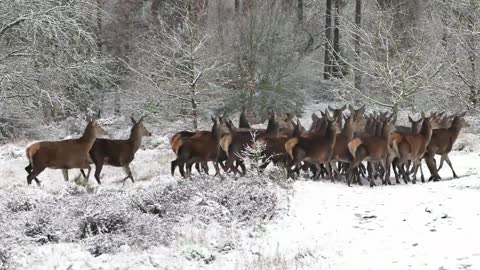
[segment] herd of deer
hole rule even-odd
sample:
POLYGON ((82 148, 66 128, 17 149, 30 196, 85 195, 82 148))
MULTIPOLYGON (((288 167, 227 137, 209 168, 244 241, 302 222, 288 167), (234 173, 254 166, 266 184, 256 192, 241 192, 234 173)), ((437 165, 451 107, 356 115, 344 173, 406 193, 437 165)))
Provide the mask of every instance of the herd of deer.
MULTIPOLYGON (((218 176, 221 167, 227 173, 246 175, 245 161, 247 148, 257 147, 261 144, 261 163, 259 167, 262 171, 271 163, 286 168, 288 177, 295 178, 303 171, 312 173, 315 179, 326 176, 333 181, 344 175, 349 186, 354 182, 362 184, 361 177, 367 177, 371 186, 375 185, 375 179, 381 177, 383 184, 391 184, 389 170, 393 169, 397 185, 403 179, 404 183, 415 182, 418 169, 420 168, 422 182, 425 181, 420 161, 424 159, 431 174, 430 180, 437 181, 441 179, 438 173, 445 160, 450 167, 454 178, 458 177, 454 170, 448 155, 462 128, 466 123, 464 119, 465 113, 453 115, 442 113, 433 113, 428 116, 422 114, 419 120, 409 119, 411 126, 395 126, 396 116, 387 112, 365 115, 365 106, 357 109, 349 105, 349 115, 344 115, 347 106, 336 109, 329 107, 319 116, 312 114, 312 125, 307 131, 298 120, 294 122, 294 116, 288 113, 279 115, 271 111, 266 130, 251 128, 245 115, 245 109, 241 112, 238 129, 227 117, 212 117, 213 125, 211 131, 201 131, 197 132, 183 131, 174 134, 169 143, 177 158, 171 162, 171 174, 178 167, 183 177, 190 177, 193 164, 199 173, 208 173, 208 162, 212 162, 218 176), (438 169, 434 158, 436 154, 442 156, 438 169)), ((132 118, 133 126, 128 140, 114 140, 99 138, 107 133, 94 119, 89 121, 81 138, 58 141, 45 141, 32 144, 27 148, 26 154, 30 164, 24 169, 28 172, 27 182, 30 186, 33 180, 40 186, 38 175, 46 168, 63 170, 64 179, 68 182, 68 169, 79 169, 88 181, 91 169, 91 164, 95 164, 95 178, 100 185, 100 175, 103 165, 123 167, 127 175, 124 179, 134 180, 129 166, 141 144, 143 137, 152 135, 143 124, 143 116, 138 122, 132 118), (86 175, 83 169, 88 169, 86 175)))
POLYGON ((466 123, 464 119, 465 113, 450 115, 443 113, 433 113, 426 117, 423 112, 419 120, 409 119, 411 126, 395 126, 397 116, 387 113, 375 113, 365 116, 365 106, 357 109, 349 105, 349 115, 344 115, 347 106, 336 109, 329 107, 320 117, 313 113, 311 127, 307 131, 297 119, 296 123, 292 114, 278 115, 272 111, 266 129, 252 129, 246 119, 244 110, 240 116, 238 128, 233 125, 232 121, 224 117, 212 118, 213 124, 211 131, 190 132, 182 131, 175 134, 170 141, 171 147, 177 158, 171 163, 172 176, 178 165, 182 177, 189 177, 194 164, 199 173, 208 173, 207 162, 213 162, 216 171, 216 175, 220 174, 219 164, 225 172, 244 175, 246 171, 245 163, 246 149, 254 147, 259 143, 264 146, 261 150, 262 162, 259 169, 265 169, 270 162, 285 167, 288 177, 296 178, 301 170, 312 173, 315 179, 326 176, 333 181, 344 174, 349 186, 354 181, 361 185, 361 176, 369 178, 370 187, 375 185, 375 178, 381 177, 383 184, 391 184, 390 171, 392 167, 398 184, 402 178, 405 183, 411 182, 416 183, 417 172, 420 167, 422 183, 425 180, 420 162, 424 159, 431 173, 430 180, 437 181, 441 179, 438 172, 445 160, 450 167, 454 177, 458 177, 448 156, 462 128, 466 123), (436 166, 434 155, 441 155, 440 167, 436 166))

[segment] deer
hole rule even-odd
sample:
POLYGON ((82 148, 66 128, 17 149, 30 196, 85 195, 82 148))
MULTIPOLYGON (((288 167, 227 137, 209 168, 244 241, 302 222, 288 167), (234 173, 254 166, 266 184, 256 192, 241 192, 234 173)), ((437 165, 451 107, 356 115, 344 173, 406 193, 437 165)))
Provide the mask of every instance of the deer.
MULTIPOLYGON (((41 182, 37 176, 47 168, 54 169, 63 169, 65 170, 77 168, 82 169, 90 169, 91 160, 89 152, 98 137, 104 136, 106 132, 97 122, 96 120, 89 120, 82 136, 76 139, 70 139, 59 141, 43 141, 35 143, 27 147, 26 154, 29 164, 25 168, 28 174, 27 179, 27 183, 29 186, 34 179, 39 187, 41 182)), ((65 181, 68 181, 68 175, 64 173, 64 177, 65 181)), ((84 175, 88 182, 89 175, 84 175)))
MULTIPOLYGON (((177 155, 179 147, 180 147, 183 142, 183 139, 191 137, 196 135, 201 136, 209 133, 207 132, 209 131, 201 131, 197 132, 187 131, 181 131, 176 133, 171 137, 170 142, 171 148, 173 152, 177 155)), ((208 176, 208 167, 207 163, 195 163, 195 167, 198 173, 201 174, 203 170, 208 176)), ((171 170, 171 174, 173 177, 175 169, 177 167, 177 163, 172 163, 171 170)))
POLYGON ((144 117, 142 116, 138 122, 132 117, 130 117, 133 125, 128 139, 124 140, 116 140, 99 138, 95 142, 89 152, 92 161, 95 165, 95 171, 94 175, 96 180, 99 185, 101 185, 100 174, 104 165, 107 165, 115 167, 122 167, 127 175, 121 182, 125 182, 129 178, 133 183, 135 182, 130 167, 130 163, 134 160, 135 154, 141 146, 143 137, 148 136, 152 136, 151 132, 147 130, 143 123, 144 117))
POLYGON ((196 136, 189 137, 184 139, 182 144, 179 148, 176 160, 172 161, 172 168, 175 163, 179 166, 182 177, 191 177, 191 166, 197 162, 206 162, 213 161, 216 172, 215 176, 220 175, 219 167, 217 162, 220 148, 219 142, 223 134, 227 132, 225 122, 223 119, 216 117, 212 117, 213 126, 212 127, 211 132, 196 136), (187 169, 187 173, 185 173, 185 164, 187 169))
POLYGON ((448 155, 451 151, 456 140, 460 132, 463 127, 468 125, 464 118, 467 112, 462 113, 454 116, 453 120, 449 128, 442 128, 433 130, 431 139, 427 147, 425 157, 427 165, 431 173, 431 176, 429 180, 438 181, 441 179, 435 166, 435 162, 434 155, 440 155, 442 159, 444 159, 449 166, 452 172, 454 178, 458 178, 458 176, 454 170, 452 164, 448 155))
POLYGON ((279 136, 279 125, 276 119, 276 114, 272 111, 268 122, 267 129, 244 129, 234 127, 232 121, 227 121, 227 126, 229 133, 223 136, 220 141, 221 148, 226 154, 226 162, 225 167, 232 170, 235 174, 246 175, 246 169, 243 160, 242 153, 246 148, 248 146, 252 147, 254 140, 259 140, 266 136, 279 136), (237 166, 233 166, 234 161, 242 168, 242 172, 238 171, 237 166))
POLYGON ((246 114, 246 108, 244 107, 242 107, 242 110, 239 119, 239 126, 237 126, 241 129, 251 129, 251 127, 247 119, 246 114))
POLYGON ((293 172, 301 167, 301 162, 304 161, 314 164, 317 170, 314 177, 318 179, 320 175, 320 164, 327 164, 327 173, 332 181, 333 179, 331 173, 330 167, 328 162, 332 154, 333 148, 335 144, 337 130, 338 128, 337 123, 337 119, 331 117, 327 111, 325 112, 326 126, 326 132, 324 133, 320 131, 314 131, 305 136, 296 136, 288 140, 285 144, 285 148, 292 161, 290 163, 287 169, 289 177, 294 177, 293 172), (295 166, 293 170, 291 168, 295 166))
MULTIPOLYGON (((403 166, 408 161, 412 161, 414 172, 412 183, 416 184, 416 176, 418 169, 421 164, 421 160, 423 157, 432 135, 432 122, 433 114, 428 117, 423 117, 422 125, 419 134, 411 133, 396 133, 391 136, 391 149, 393 150, 389 158, 392 162, 394 157, 398 158, 398 166, 406 184, 409 180, 409 175, 403 166)), ((423 171, 420 176, 423 183, 424 181, 423 171)))
POLYGON ((348 105, 350 113, 350 117, 347 117, 342 114, 341 117, 343 117, 345 122, 341 128, 341 132, 337 134, 336 143, 334 148, 332 157, 332 161, 338 161, 338 170, 334 162, 331 162, 331 165, 334 169, 338 176, 340 170, 344 169, 346 172, 346 166, 353 160, 348 150, 347 143, 353 139, 355 133, 365 128, 366 123, 365 114, 364 116, 365 109, 365 105, 356 110, 352 105, 348 105))
POLYGON ((348 148, 348 144, 353 138, 353 133, 355 128, 355 124, 353 121, 353 115, 346 117, 342 115, 341 117, 344 117, 344 125, 340 132, 336 134, 335 144, 333 148, 333 152, 330 161, 330 165, 336 173, 337 178, 340 173, 335 163, 336 162, 343 162, 347 164, 351 163, 353 159, 351 154, 348 148))
MULTIPOLYGON (((348 174, 347 181, 349 187, 351 184, 353 173, 355 169, 364 160, 374 163, 379 163, 385 172, 387 167, 391 165, 387 163, 387 157, 389 153, 389 146, 390 136, 394 128, 394 124, 396 121, 396 116, 393 114, 388 117, 386 117, 380 121, 382 123, 380 131, 376 130, 375 133, 368 136, 357 137, 348 143, 348 148, 353 158, 348 174)), ((370 187, 375 186, 374 178, 375 172, 375 166, 372 166, 373 172, 369 174, 370 187)), ((389 179, 385 176, 384 184, 391 184, 389 179)), ((379 125, 375 125, 377 129, 378 129, 379 125)))
POLYGON ((328 105, 328 109, 331 113, 333 118, 336 118, 338 122, 337 121, 339 129, 340 128, 343 126, 343 111, 348 107, 345 105, 339 108, 335 109, 333 107, 329 106, 328 105))

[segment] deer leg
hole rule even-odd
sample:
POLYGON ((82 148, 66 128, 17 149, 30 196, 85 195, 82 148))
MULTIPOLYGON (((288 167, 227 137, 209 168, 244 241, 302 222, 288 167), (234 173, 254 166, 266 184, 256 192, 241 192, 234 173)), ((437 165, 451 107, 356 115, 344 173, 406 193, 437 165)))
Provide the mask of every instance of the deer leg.
POLYGON ((399 176, 398 165, 398 158, 394 158, 391 165, 392 165, 392 168, 395 176, 396 184, 400 184, 399 176))
POLYGON ((216 173, 215 173, 214 177, 218 175, 221 176, 220 170, 218 162, 213 162, 216 173))
POLYGON ((431 175, 429 179, 429 181, 437 181, 441 179, 436 168, 435 160, 434 155, 433 155, 429 153, 425 153, 424 158, 431 175))
POLYGON ((459 178, 457 174, 456 174, 454 170, 451 162, 449 158, 448 154, 443 155, 445 156, 445 160, 451 169, 453 174, 453 178, 459 178))
MULTIPOLYGON (((334 179, 333 172, 335 172, 335 176, 338 180, 338 177, 340 174, 338 167, 337 167, 335 162, 333 161, 331 162, 327 162, 327 165, 328 163, 332 171, 332 179, 331 179, 333 183, 334 179)), ((339 166, 343 166, 342 165, 339 161, 339 166)))
POLYGON ((175 160, 175 163, 179 168, 180 173, 183 178, 186 178, 185 166, 185 162, 177 160, 175 160))
MULTIPOLYGON (((334 178, 333 173, 332 163, 328 162, 323 163, 325 164, 327 171, 327 175, 329 179, 333 182, 334 182, 334 178)), ((335 163, 333 163, 333 167, 334 165, 336 169, 335 163)))
POLYGON ((416 184, 416 176, 418 172, 418 164, 417 160, 414 160, 413 162, 413 166, 412 168, 413 172, 413 176, 412 183, 415 184, 416 184))
POLYGON ((195 168, 199 174, 200 176, 202 173, 202 171, 200 167, 200 162, 196 162, 195 164, 195 168))
POLYGON ((128 179, 132 179, 131 180, 133 184, 135 182, 130 168, 129 165, 127 165, 123 167, 124 170, 127 175, 123 180, 122 182, 124 182, 128 179))
POLYGON ((102 163, 104 162, 100 162, 96 164, 95 165, 95 171, 94 176, 98 184, 101 185, 100 175, 104 164, 102 163))
POLYGON ((207 162, 202 162, 202 170, 206 173, 204 174, 209 175, 209 171, 208 164, 207 162))
POLYGON ((176 159, 172 161, 171 164, 171 175, 174 176, 174 172, 176 167, 177 167, 178 161, 177 163, 177 159, 176 159))
POLYGON ((45 167, 42 167, 36 166, 32 168, 32 170, 27 177, 27 184, 30 185, 33 179, 34 180, 35 180, 37 184, 37 186, 40 186, 41 184, 41 182, 37 177, 40 173, 44 171, 45 167))
POLYGON ((449 155, 441 155, 440 163, 438 169, 437 167, 437 172, 440 171, 441 167, 442 168, 444 161, 446 161, 446 157, 449 155))
POLYGON ((69 179, 68 174, 68 169, 62 169, 62 174, 65 182, 68 182, 69 179))
POLYGON ((244 160, 238 160, 240 161, 236 161, 238 162, 238 167, 239 165, 242 171, 241 173, 243 177, 244 176, 246 175, 246 167, 244 162, 242 161, 244 160))
POLYGON ((424 183, 425 183, 425 179, 422 167, 422 159, 419 159, 419 167, 421 175, 421 182, 424 183))

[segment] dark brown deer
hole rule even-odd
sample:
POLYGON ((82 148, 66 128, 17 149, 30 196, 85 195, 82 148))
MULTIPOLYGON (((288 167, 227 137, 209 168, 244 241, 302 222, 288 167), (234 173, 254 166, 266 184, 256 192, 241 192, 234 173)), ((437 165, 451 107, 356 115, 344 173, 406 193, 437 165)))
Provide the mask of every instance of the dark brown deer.
MULTIPOLYGON (((209 134, 209 131, 201 131, 197 132, 187 131, 180 131, 173 135, 171 139, 170 138, 170 143, 172 151, 177 155, 179 147, 180 147, 183 142, 183 139, 191 137, 196 135, 201 136, 205 136, 203 135, 209 134)), ((200 169, 200 163, 195 163, 195 167, 198 173, 201 174, 203 170, 208 176, 208 167, 207 163, 202 163, 200 169)), ((172 162, 171 167, 171 174, 173 177, 175 169, 178 165, 174 162, 172 162)))
POLYGON ((320 164, 327 164, 327 172, 332 180, 331 170, 328 169, 329 165, 328 162, 332 154, 333 148, 335 144, 337 129, 337 119, 329 116, 327 111, 326 113, 326 119, 327 123, 326 128, 326 134, 321 134, 324 132, 312 132, 306 136, 297 136, 290 139, 286 142, 285 147, 292 161, 288 168, 288 176, 294 177, 294 172, 301 167, 301 162, 304 161, 315 165, 317 169, 316 175, 314 175, 314 178, 319 178, 320 164), (291 169, 294 165, 295 169, 291 169))
POLYGON ((244 107, 242 107, 242 110, 239 119, 239 128, 244 129, 251 129, 251 127, 247 119, 246 114, 246 108, 244 107))
POLYGON ((141 146, 143 137, 152 135, 143 124, 143 118, 142 116, 138 122, 131 116, 132 126, 129 138, 125 140, 97 139, 89 151, 91 159, 96 167, 94 176, 98 184, 101 184, 100 174, 104 165, 107 165, 115 167, 121 167, 125 170, 126 176, 123 180, 131 179, 132 183, 134 180, 129 164, 133 161, 135 154, 141 146))
POLYGON ((439 155, 445 160, 451 169, 454 178, 458 178, 458 176, 454 170, 451 162, 448 155, 451 151, 456 140, 462 128, 467 125, 467 124, 464 118, 466 112, 455 116, 452 122, 451 127, 447 128, 435 129, 432 132, 432 136, 430 141, 427 147, 425 158, 430 171, 432 175, 430 179, 431 180, 437 181, 441 179, 435 166, 434 156, 439 155))
MULTIPOLYGON (((393 131, 396 119, 393 114, 389 117, 387 117, 382 121, 381 131, 381 135, 378 135, 378 129, 375 135, 354 138, 348 145, 349 150, 353 158, 353 161, 350 167, 347 183, 350 186, 354 170, 363 160, 373 163, 379 163, 383 170, 386 171, 387 165, 387 157, 389 153, 389 144, 391 132, 393 131)), ((371 188, 375 185, 374 180, 375 171, 369 174, 369 180, 371 188)), ((389 179, 385 178, 384 183, 391 184, 389 179)), ((376 166, 371 166, 374 171, 376 166)), ((378 124, 374 126, 378 128, 378 124)))
MULTIPOLYGON (((90 120, 87 125, 82 136, 77 139, 71 139, 60 141, 44 141, 35 143, 29 146, 26 150, 26 154, 29 164, 25 169, 28 173, 27 179, 27 183, 29 186, 34 179, 39 186, 41 181, 36 177, 47 168, 54 169, 63 169, 65 170, 77 168, 82 169, 90 169, 91 160, 89 152, 98 137, 100 137, 106 134, 105 130, 94 120, 90 120)), ((68 181, 68 175, 64 174, 65 180, 68 181)), ((88 181, 89 175, 84 175, 88 181)))
POLYGON ((221 119, 212 117, 213 125, 211 132, 207 134, 185 138, 178 150, 177 159, 172 162, 172 168, 174 163, 178 165, 182 176, 185 177, 190 177, 192 164, 199 162, 206 162, 213 161, 216 172, 215 176, 220 174, 218 163, 217 164, 220 147, 219 143, 222 135, 227 132, 225 124, 221 119), (187 175, 185 172, 185 164, 187 169, 187 175))

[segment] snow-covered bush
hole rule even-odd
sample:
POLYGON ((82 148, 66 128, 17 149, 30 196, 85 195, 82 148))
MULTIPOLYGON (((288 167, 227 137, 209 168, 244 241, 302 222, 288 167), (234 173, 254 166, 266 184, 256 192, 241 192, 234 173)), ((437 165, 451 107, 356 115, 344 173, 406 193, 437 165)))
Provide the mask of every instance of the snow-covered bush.
POLYGON ((10 269, 8 265, 9 255, 7 250, 2 247, 0 247, 0 270, 5 270, 10 269))
POLYGON ((197 176, 193 180, 179 181, 166 185, 160 182, 153 182, 146 186, 136 189, 97 189, 93 194, 82 188, 69 187, 61 192, 33 192, 29 189, 17 189, 14 194, 0 190, 0 247, 31 246, 55 243, 79 243, 95 257, 105 253, 114 253, 124 249, 144 250, 156 246, 168 246, 175 238, 180 227, 188 226, 202 230, 212 225, 228 228, 234 223, 245 227, 258 225, 271 218, 278 209, 277 186, 260 177, 241 178, 235 181, 231 179, 208 178, 197 176))

